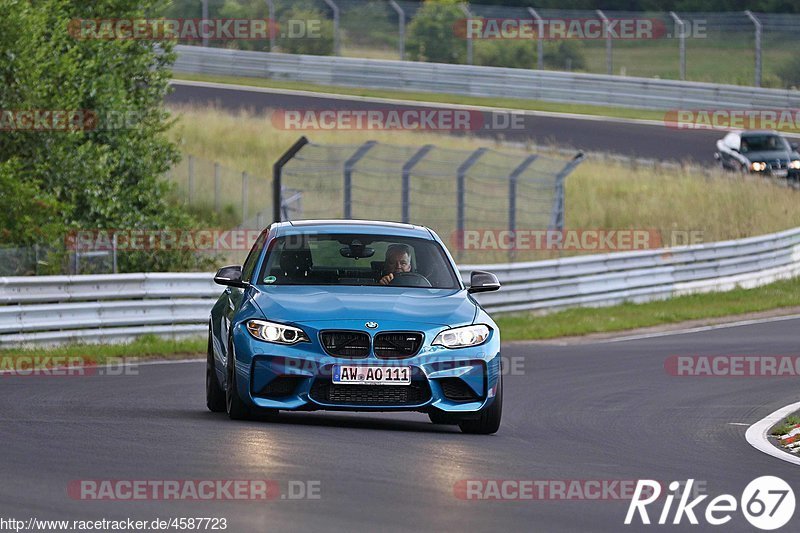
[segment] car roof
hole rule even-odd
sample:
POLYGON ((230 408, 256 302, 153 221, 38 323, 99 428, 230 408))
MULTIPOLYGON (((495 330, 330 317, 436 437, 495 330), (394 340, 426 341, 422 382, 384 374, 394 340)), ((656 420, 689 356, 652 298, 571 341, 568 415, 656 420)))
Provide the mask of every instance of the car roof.
POLYGON ((405 236, 430 239, 434 238, 429 229, 424 226, 386 221, 338 219, 322 219, 318 220, 298 220, 275 223, 276 235, 285 235, 318 231, 322 233, 350 233, 389 234, 397 236, 405 236))
POLYGON ((735 130, 730 133, 735 133, 741 136, 758 135, 779 135, 779 133, 773 130, 735 130))

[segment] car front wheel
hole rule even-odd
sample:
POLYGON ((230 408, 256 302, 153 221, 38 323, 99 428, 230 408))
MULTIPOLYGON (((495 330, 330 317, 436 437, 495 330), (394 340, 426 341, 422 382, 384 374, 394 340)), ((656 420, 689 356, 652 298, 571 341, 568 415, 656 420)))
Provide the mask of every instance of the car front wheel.
POLYGON ((472 434, 492 434, 497 432, 499 428, 502 416, 503 382, 501 373, 498 382, 497 389, 494 400, 490 405, 484 407, 480 412, 480 417, 476 420, 466 420, 459 423, 459 427, 463 433, 472 434))
POLYGON ((226 412, 226 394, 220 385, 215 366, 211 334, 209 331, 207 357, 206 388, 207 406, 210 411, 215 412, 226 412))

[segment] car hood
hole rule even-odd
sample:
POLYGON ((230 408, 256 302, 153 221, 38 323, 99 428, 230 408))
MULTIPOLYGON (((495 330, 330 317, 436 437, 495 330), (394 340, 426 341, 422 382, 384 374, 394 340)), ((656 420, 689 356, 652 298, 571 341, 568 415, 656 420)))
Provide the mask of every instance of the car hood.
POLYGON ((775 150, 771 151, 752 151, 742 154, 751 161, 756 162, 770 161, 778 159, 785 160, 790 158, 790 152, 783 150, 775 150))
POLYGON ((392 287, 357 287, 277 286, 253 287, 253 299, 264 314, 265 319, 299 324, 323 321, 361 320, 372 321, 391 320, 445 326, 454 326, 472 323, 477 311, 477 306, 467 295, 466 290, 406 288, 392 287))

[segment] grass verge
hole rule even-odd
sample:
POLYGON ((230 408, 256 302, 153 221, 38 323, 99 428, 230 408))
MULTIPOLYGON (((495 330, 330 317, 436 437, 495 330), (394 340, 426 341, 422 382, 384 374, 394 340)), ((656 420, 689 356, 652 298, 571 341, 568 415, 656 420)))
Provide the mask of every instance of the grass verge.
POLYGON ((18 361, 34 365, 38 368, 49 365, 63 366, 67 358, 71 364, 101 365, 124 358, 144 360, 151 359, 176 359, 200 357, 206 355, 207 339, 202 337, 173 340, 161 338, 154 335, 145 335, 129 343, 113 344, 68 344, 54 347, 10 348, 0 350, 0 370, 10 370, 16 368, 13 362, 18 361), (46 358, 57 359, 47 362, 46 358))
POLYGON ((770 433, 774 436, 779 436, 783 435, 787 433, 797 425, 800 424, 800 416, 794 415, 790 415, 782 422, 774 427, 770 433))
POLYGON ((609 332, 614 332, 701 319, 708 319, 776 309, 800 306, 800 278, 777 282, 751 289, 736 289, 731 291, 681 296, 666 300, 639 304, 628 303, 604 308, 574 308, 546 315, 524 314, 507 315, 496 317, 504 341, 519 340, 537 340, 609 332))

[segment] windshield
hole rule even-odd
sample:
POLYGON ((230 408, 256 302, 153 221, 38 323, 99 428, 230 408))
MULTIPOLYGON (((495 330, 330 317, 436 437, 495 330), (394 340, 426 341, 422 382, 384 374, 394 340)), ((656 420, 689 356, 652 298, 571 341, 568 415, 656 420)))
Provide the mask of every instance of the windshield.
POLYGON ((437 242, 431 240, 383 235, 353 234, 304 234, 276 238, 272 243, 259 277, 259 284, 272 285, 340 285, 361 286, 365 285, 449 289, 461 289, 457 276, 442 248, 437 242))
POLYGON ((742 137, 741 144, 741 153, 764 151, 789 150, 788 143, 781 137, 777 135, 772 135, 766 134, 764 135, 753 135, 742 137))

